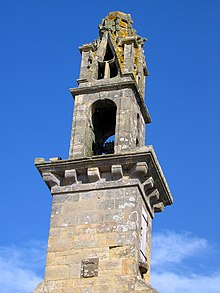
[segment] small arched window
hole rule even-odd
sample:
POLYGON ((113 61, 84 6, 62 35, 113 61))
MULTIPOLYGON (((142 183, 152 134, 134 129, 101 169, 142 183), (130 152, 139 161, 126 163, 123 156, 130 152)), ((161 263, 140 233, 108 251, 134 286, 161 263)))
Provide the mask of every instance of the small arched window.
POLYGON ((92 147, 93 155, 97 155, 108 154, 114 153, 114 140, 116 120, 116 110, 117 108, 114 102, 108 99, 99 100, 94 103, 91 108, 93 137, 92 147))

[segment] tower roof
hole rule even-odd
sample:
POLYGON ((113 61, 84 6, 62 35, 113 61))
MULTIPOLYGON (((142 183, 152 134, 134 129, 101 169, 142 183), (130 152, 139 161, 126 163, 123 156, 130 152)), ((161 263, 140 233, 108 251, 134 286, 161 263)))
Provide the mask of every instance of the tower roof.
POLYGON ((142 37, 138 35, 136 31, 133 27, 133 21, 130 14, 128 14, 118 11, 114 12, 110 12, 105 18, 104 17, 98 27, 99 29, 99 37, 91 43, 82 45, 79 50, 82 51, 92 50, 93 54, 91 53, 95 59, 96 58, 100 59, 98 49, 103 39, 110 40, 114 49, 120 69, 122 74, 124 73, 124 66, 125 58, 124 45, 132 43, 134 44, 134 70, 133 72, 135 79, 138 74, 139 66, 138 61, 142 60, 143 75, 147 76, 148 72, 143 51, 144 42, 148 39, 142 37))
MULTIPOLYGON (((134 73, 134 77, 137 73, 139 55, 143 53, 138 49, 139 45, 143 48, 144 42, 148 39, 142 37, 138 35, 136 31, 133 27, 133 21, 130 14, 128 14, 118 11, 114 11, 116 12, 111 12, 104 18, 99 26, 99 34, 101 38, 106 31, 107 31, 113 43, 120 66, 123 70, 124 56, 124 49, 123 47, 124 43, 134 42, 135 46, 135 63, 136 67, 134 73)), ((144 59, 143 66, 144 74, 148 76, 148 72, 146 64, 144 59)))
POLYGON ((126 14, 122 12, 117 11, 115 12, 111 12, 104 18, 99 26, 100 31, 105 30, 112 31, 110 32, 118 37, 122 38, 134 35, 136 35, 136 31, 132 28, 133 21, 130 14, 126 14))

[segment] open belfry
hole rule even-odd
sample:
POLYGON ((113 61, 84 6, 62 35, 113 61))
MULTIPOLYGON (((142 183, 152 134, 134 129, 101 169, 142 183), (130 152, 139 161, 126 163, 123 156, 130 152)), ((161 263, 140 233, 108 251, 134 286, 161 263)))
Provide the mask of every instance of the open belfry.
POLYGON ((79 47, 82 57, 78 87, 69 89, 75 100, 69 155, 67 161, 60 158, 53 158, 47 161, 41 158, 35 159, 35 164, 52 194, 52 209, 45 272, 44 281, 35 289, 34 293, 44 293, 48 292, 59 293, 102 293, 106 292, 119 293, 152 293, 157 291, 150 286, 150 262, 152 223, 155 213, 163 211, 165 206, 172 204, 173 200, 152 146, 145 146, 145 124, 150 123, 151 119, 144 102, 145 88, 145 78, 148 74, 143 48, 145 40, 137 34, 133 27, 133 22, 130 15, 120 12, 111 12, 104 18, 99 26, 99 37, 93 42, 79 47))

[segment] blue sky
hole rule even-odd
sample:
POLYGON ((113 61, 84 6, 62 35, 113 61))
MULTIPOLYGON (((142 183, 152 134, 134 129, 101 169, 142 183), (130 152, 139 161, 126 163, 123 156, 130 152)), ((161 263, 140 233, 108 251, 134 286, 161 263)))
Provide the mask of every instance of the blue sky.
POLYGON ((68 89, 75 86, 79 73, 80 60, 79 45, 93 41, 98 35, 97 26, 110 11, 119 10, 131 14, 134 21, 134 26, 140 35, 148 38, 145 48, 147 63, 150 74, 147 80, 146 102, 153 121, 147 128, 146 144, 153 144, 168 182, 175 201, 173 206, 166 208, 165 212, 156 215, 154 222, 153 257, 152 266, 152 284, 163 293, 217 293, 220 286, 220 234, 219 230, 220 178, 220 138, 220 103, 219 99, 220 59, 219 49, 220 41, 220 2, 216 0, 153 0, 72 1, 68 0, 0 0, 0 63, 1 103, 0 112, 1 134, 1 169, 0 242, 0 292, 5 293, 29 293, 43 276, 45 250, 48 232, 51 203, 50 193, 33 164, 35 156, 47 158, 58 156, 67 159, 69 145, 73 105, 73 101, 68 89))

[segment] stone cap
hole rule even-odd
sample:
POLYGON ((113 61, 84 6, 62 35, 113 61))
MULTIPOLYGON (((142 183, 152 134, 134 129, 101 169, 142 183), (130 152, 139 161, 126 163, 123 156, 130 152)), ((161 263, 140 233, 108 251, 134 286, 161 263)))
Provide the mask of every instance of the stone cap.
POLYGON ((134 76, 137 77, 139 64, 138 63, 139 58, 141 57, 144 75, 146 76, 149 74, 146 63, 143 50, 144 44, 147 40, 147 38, 144 38, 138 35, 136 31, 133 27, 133 21, 130 14, 128 14, 118 11, 110 12, 105 18, 104 17, 98 27, 99 29, 99 37, 92 42, 79 47, 80 52, 90 51, 90 57, 93 59, 98 59, 97 51, 104 36, 104 39, 107 35, 110 39, 114 49, 121 72, 124 73, 124 65, 125 59, 124 48, 124 44, 134 44, 134 52, 135 58, 134 62, 135 64, 135 68, 133 71, 134 76))

